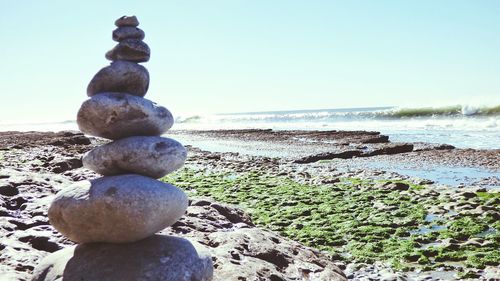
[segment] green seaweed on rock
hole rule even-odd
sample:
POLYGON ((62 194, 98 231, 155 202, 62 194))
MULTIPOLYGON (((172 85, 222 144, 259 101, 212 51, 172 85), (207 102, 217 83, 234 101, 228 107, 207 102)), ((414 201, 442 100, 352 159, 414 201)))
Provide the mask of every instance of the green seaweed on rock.
MULTIPOLYGON (((336 258, 351 262, 369 262, 382 261, 391 264, 394 269, 403 271, 418 268, 426 270, 447 266, 447 262, 459 262, 463 267, 476 268, 500 264, 499 237, 500 224, 496 221, 492 221, 491 217, 499 214, 499 209, 490 207, 491 213, 484 215, 461 215, 447 216, 446 219, 430 222, 426 220, 430 209, 451 202, 451 198, 441 196, 433 191, 422 195, 429 187, 412 184, 402 181, 385 181, 354 178, 342 178, 334 184, 316 185, 299 183, 285 176, 277 176, 255 171, 236 174, 214 172, 202 169, 185 168, 162 179, 186 190, 191 196, 210 197, 220 202, 238 205, 246 210, 256 224, 278 232, 283 235, 307 245, 327 252, 336 258), (397 182, 408 185, 408 189, 403 191, 389 188, 384 184, 397 182), (466 243, 472 239, 476 239, 474 243, 466 243)), ((477 193, 479 202, 488 202, 499 195, 477 193)))

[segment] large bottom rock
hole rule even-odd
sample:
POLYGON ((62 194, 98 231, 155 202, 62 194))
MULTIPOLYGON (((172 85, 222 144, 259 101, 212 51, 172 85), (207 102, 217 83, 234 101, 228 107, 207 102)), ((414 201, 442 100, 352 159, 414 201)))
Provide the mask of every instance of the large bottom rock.
POLYGON ((48 211, 50 222, 56 229, 73 241, 81 243, 98 242, 131 242, 143 239, 173 224, 184 214, 188 204, 188 198, 183 191, 171 185, 140 175, 129 174, 127 175, 104 177, 89 181, 80 181, 64 189, 57 194, 48 211))
POLYGON ((186 239, 170 236, 156 235, 134 243, 124 244, 101 243, 83 244, 56 252, 46 257, 35 269, 32 281, 53 281, 57 280, 74 281, 114 281, 118 280, 125 281, 199 281, 212 280, 213 270, 212 260, 209 256, 199 255, 191 243, 186 239))

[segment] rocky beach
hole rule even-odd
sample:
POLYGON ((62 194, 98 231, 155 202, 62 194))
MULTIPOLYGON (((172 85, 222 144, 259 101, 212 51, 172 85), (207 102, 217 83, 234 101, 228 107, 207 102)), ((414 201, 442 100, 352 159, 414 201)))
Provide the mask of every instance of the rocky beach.
MULTIPOLYGON (((460 278, 474 280, 497 280, 499 275, 499 239, 500 197, 498 188, 499 150, 454 149, 450 146, 415 143, 396 144, 376 132, 321 132, 253 130, 230 131, 170 131, 167 136, 177 139, 189 146, 185 167, 160 179, 177 186, 188 194, 190 199, 186 213, 172 227, 162 230, 158 235, 172 235, 189 240, 197 251, 211 256, 214 267, 214 280, 451 280, 460 278), (486 171, 484 177, 472 178, 457 173, 455 186, 391 171, 388 163, 398 166, 461 168, 486 171), (218 146, 208 151, 202 141, 218 146)), ((61 249, 69 249, 74 243, 54 229, 47 217, 48 208, 56 193, 76 181, 97 179, 100 175, 83 167, 82 156, 89 150, 110 143, 106 139, 89 137, 77 132, 46 133, 42 132, 1 132, 0 137, 0 180, 2 232, 0 277, 4 280, 30 280, 33 271, 42 258, 61 249)))
POLYGON ((65 1, 6 1, 0 10, 3 61, 0 74, 0 281, 425 281, 458 280, 500 281, 500 42, 498 38, 500 1, 224 1, 215 5, 210 1, 88 1, 76 4, 65 1))

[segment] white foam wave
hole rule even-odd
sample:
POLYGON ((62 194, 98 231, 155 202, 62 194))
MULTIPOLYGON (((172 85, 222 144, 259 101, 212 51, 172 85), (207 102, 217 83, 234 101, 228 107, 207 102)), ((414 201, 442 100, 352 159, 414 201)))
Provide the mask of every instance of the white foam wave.
MULTIPOLYGON (((388 109, 367 111, 327 110, 292 112, 279 112, 236 114, 191 116, 182 116, 178 117, 172 129, 177 130, 208 130, 231 129, 263 129, 286 130, 356 130, 379 131, 390 136, 392 140, 405 141, 417 141, 447 143, 459 147, 482 148, 500 148, 500 116, 467 116, 478 109, 471 107, 462 107, 463 115, 455 116, 430 116, 415 118, 376 118, 380 113, 385 114, 389 111, 398 109, 388 109)), ((0 124, 0 131, 46 131, 79 130, 75 121, 70 122, 27 124, 0 124)))

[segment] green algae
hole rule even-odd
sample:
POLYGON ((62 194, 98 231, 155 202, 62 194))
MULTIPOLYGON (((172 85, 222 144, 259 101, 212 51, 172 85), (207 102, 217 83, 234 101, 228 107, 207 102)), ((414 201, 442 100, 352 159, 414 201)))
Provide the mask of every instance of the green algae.
POLYGON ((447 238, 453 238, 463 240, 467 239, 471 237, 487 230, 488 228, 488 224, 482 220, 472 217, 465 216, 451 221, 447 224, 447 231, 443 231, 441 234, 442 237, 447 238))
MULTIPOLYGON (((234 174, 186 168, 161 179, 185 189, 191 196, 202 197, 211 197, 220 202, 238 205, 246 210, 256 224, 278 232, 283 235, 307 245, 330 253, 333 257, 349 262, 361 262, 372 263, 376 261, 383 261, 391 264, 394 269, 404 271, 418 268, 426 270, 447 266, 447 262, 459 262, 463 267, 476 268, 500 264, 499 241, 500 223, 496 220, 492 221, 491 214, 473 216, 459 214, 431 222, 425 220, 430 208, 453 200, 435 195, 416 198, 416 194, 430 187, 417 185, 401 181, 409 186, 407 191, 393 190, 379 187, 386 181, 352 178, 341 178, 338 183, 323 185, 315 185, 299 183, 285 176, 276 176, 254 171, 234 174), (482 243, 465 243, 469 238, 482 238, 482 243), (459 242, 454 244, 438 243, 444 239, 455 239, 459 242), (425 243, 434 243, 435 245, 424 248, 425 243)), ((477 196, 480 204, 496 198, 497 194, 478 192, 477 196)), ((498 207, 494 210, 498 215, 498 207)))
POLYGON ((484 200, 487 200, 495 198, 500 199, 500 192, 495 192, 497 193, 491 192, 480 191, 475 194, 480 198, 484 200))

